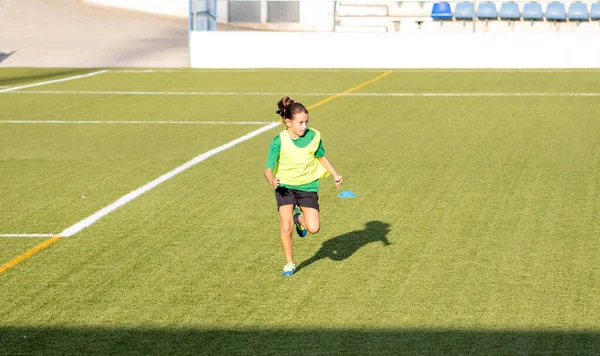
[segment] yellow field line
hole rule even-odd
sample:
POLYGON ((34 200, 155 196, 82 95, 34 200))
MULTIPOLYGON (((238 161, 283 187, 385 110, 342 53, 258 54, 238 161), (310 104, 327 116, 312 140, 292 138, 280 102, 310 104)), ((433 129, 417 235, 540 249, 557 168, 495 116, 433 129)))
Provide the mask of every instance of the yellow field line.
POLYGON ((381 79, 393 72, 390 70, 370 80, 360 84, 339 94, 334 95, 308 107, 306 108, 309 110, 315 108, 324 104, 337 98, 353 92, 360 89, 381 79))
POLYGON ((38 252, 43 250, 60 240, 62 236, 56 236, 44 241, 28 251, 14 258, 5 264, 0 267, 0 273, 2 273, 12 267, 13 267, 24 260, 32 256, 38 252))
MULTIPOLYGON (((13 267, 19 263, 39 252, 45 249, 59 241, 63 237, 59 236, 55 236, 39 244, 33 248, 26 252, 14 258, 5 264, 0 267, 0 274, 7 270, 13 267)), ((317 107, 337 98, 353 92, 377 81, 388 75, 393 72, 390 70, 368 81, 362 83, 352 88, 347 90, 342 93, 331 96, 306 108, 310 110, 317 107)))

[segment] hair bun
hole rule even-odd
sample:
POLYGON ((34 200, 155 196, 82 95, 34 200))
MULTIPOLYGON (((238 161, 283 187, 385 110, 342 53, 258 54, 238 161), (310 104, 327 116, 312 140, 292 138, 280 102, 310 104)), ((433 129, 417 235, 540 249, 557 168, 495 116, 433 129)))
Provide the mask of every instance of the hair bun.
POLYGON ((278 103, 277 102, 278 110, 275 112, 283 118, 285 118, 289 110, 288 109, 289 106, 294 103, 294 99, 293 101, 289 96, 285 96, 280 99, 278 103))
POLYGON ((296 102, 287 96, 283 96, 277 103, 278 109, 276 113, 281 116, 282 120, 289 119, 293 118, 294 115, 301 112, 308 114, 308 111, 304 105, 298 102, 296 102))

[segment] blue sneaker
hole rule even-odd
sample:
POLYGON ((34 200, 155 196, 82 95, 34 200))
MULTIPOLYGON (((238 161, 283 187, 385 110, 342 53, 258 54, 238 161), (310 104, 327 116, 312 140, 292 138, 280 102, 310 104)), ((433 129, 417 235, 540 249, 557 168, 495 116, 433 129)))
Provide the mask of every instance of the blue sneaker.
POLYGON ((303 226, 299 224, 298 220, 298 216, 302 215, 302 210, 298 207, 296 207, 293 212, 293 220, 295 225, 296 231, 299 236, 299 237, 303 238, 307 235, 307 231, 303 226))
POLYGON ((283 269, 282 276, 293 276, 294 272, 295 272, 296 266, 294 263, 290 262, 285 265, 283 269))

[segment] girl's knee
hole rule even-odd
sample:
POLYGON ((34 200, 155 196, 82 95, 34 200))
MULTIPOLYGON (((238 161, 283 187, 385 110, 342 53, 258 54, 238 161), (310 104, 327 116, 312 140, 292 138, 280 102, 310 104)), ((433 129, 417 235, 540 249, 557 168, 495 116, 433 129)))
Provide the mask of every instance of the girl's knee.
POLYGON ((315 234, 319 232, 320 230, 320 224, 316 223, 318 224, 309 224, 309 225, 305 227, 307 229, 310 234, 315 234))
POLYGON ((294 225, 290 222, 281 222, 280 225, 280 229, 281 233, 286 234, 291 234, 292 232, 292 225, 294 225))

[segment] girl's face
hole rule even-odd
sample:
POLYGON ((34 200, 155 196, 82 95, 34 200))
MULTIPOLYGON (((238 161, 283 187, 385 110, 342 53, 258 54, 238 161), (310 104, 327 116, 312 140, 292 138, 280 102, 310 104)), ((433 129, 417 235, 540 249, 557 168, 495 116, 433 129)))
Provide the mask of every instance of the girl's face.
POLYGON ((309 118, 307 113, 302 112, 296 114, 290 119, 286 119, 285 122, 289 132, 292 134, 293 138, 296 138, 305 134, 307 127, 309 118))

